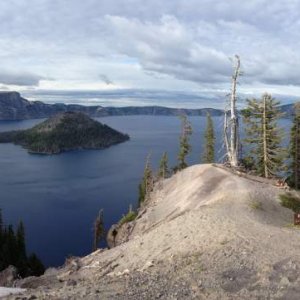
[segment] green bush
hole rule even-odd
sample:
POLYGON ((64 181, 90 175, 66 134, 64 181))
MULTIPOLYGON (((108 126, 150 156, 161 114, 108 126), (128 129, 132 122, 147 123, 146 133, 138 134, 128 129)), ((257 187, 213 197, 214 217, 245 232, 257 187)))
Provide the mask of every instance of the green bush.
POLYGON ((130 211, 125 215, 123 216, 119 222, 120 225, 122 225, 129 222, 133 221, 137 217, 137 213, 134 211, 130 211))
POLYGON ((286 193, 279 196, 281 201, 281 205, 284 207, 288 208, 292 210, 296 213, 299 213, 300 211, 300 200, 299 196, 291 193, 286 193))

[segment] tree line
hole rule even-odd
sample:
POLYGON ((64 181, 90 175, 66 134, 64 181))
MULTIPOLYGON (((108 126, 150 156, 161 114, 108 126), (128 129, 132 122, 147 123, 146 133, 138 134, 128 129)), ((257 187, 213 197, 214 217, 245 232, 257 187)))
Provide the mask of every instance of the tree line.
MULTIPOLYGON (((156 173, 152 170, 151 163, 151 155, 148 155, 146 161, 142 179, 140 183, 138 188, 139 192, 138 200, 139 206, 145 201, 147 200, 154 187, 155 182, 157 182, 163 179, 167 178, 171 175, 176 173, 188 167, 187 156, 192 152, 192 147, 190 142, 190 138, 193 132, 192 126, 186 115, 180 115, 181 126, 181 130, 179 140, 179 149, 177 157, 177 163, 174 167, 170 168, 169 165, 169 161, 167 152, 164 152, 160 160, 159 165, 158 171, 156 173)), ((213 119, 209 113, 207 113, 207 124, 204 136, 205 141, 203 154, 200 160, 204 163, 213 163, 215 160, 215 135, 213 119)))
POLYGON ((36 276, 42 275, 44 273, 45 269, 42 263, 38 257, 34 254, 27 255, 26 245, 25 238, 25 231, 24 227, 23 222, 19 223, 15 230, 11 224, 5 225, 2 218, 2 213, 0 209, 0 271, 5 270, 8 266, 13 265, 17 270, 19 277, 36 276))
MULTIPOLYGON (((260 99, 254 98, 246 100, 247 106, 240 111, 243 121, 245 134, 245 138, 238 145, 239 148, 237 157, 238 167, 246 172, 250 172, 255 175, 267 178, 284 178, 290 186, 299 189, 300 185, 300 103, 295 105, 293 123, 290 134, 290 146, 284 146, 284 129, 279 127, 278 122, 284 115, 280 109, 280 102, 267 93, 264 93, 260 99)), ((186 116, 180 116, 181 122, 181 132, 179 140, 179 150, 177 158, 177 165, 172 168, 168 168, 168 156, 166 152, 162 156, 157 174, 152 171, 149 154, 147 158, 142 179, 139 185, 139 204, 145 201, 153 189, 155 182, 168 177, 172 174, 182 170, 188 166, 186 158, 192 149, 190 142, 190 137, 193 131, 191 124, 186 116)), ((216 139, 213 119, 208 112, 206 119, 206 128, 204 134, 203 152, 200 163, 215 163, 215 143, 216 139)))

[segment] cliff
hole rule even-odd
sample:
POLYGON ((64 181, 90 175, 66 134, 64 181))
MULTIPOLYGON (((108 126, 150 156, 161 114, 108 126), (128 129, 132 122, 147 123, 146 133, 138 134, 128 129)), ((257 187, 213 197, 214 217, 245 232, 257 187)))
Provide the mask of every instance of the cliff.
MULTIPOLYGON (((290 225, 293 219, 293 212, 282 207, 277 197, 285 191, 274 185, 274 182, 254 177, 244 178, 222 168, 210 165, 194 165, 157 184, 151 198, 140 211, 136 220, 132 222, 130 231, 125 242, 109 250, 99 250, 83 258, 69 259, 63 267, 57 270, 49 269, 43 277, 26 279, 18 283, 20 287, 29 289, 21 297, 35 297, 39 299, 259 299, 298 299, 300 291, 300 257, 298 251, 300 244, 300 230, 290 225)), ((16 295, 7 299, 16 299, 16 295)))
MULTIPOLYGON (((69 104, 69 105, 61 103, 55 104, 47 104, 40 101, 29 101, 21 97, 20 93, 14 92, 0 92, 0 120, 15 120, 32 119, 47 118, 59 113, 72 111, 75 112, 82 112, 92 117, 118 116, 137 115, 170 116, 177 116, 183 114, 190 116, 206 116, 208 111, 213 116, 223 116, 223 110, 210 108, 195 109, 173 108, 157 106, 146 106, 140 107, 136 106, 120 107, 85 106, 81 105, 69 104)), ((281 110, 285 113, 285 117, 291 117, 293 114, 293 104, 289 104, 281 106, 281 110)))
POLYGON ((47 118, 59 113, 71 111, 78 112, 82 112, 92 117, 116 116, 133 115, 159 115, 176 116, 183 113, 188 115, 195 116, 201 115, 205 117, 208 111, 214 116, 218 116, 223 114, 222 110, 208 108, 200 109, 182 109, 153 106, 136 107, 132 106, 128 107, 113 107, 91 106, 86 106, 70 104, 71 105, 61 104, 48 104, 38 101, 29 101, 21 97, 20 93, 14 92, 0 92, 0 120, 17 120, 30 119, 47 118))
POLYGON ((37 125, 30 129, 17 131, 4 132, 0 132, 0 143, 14 143, 22 146, 32 153, 49 154, 55 154, 67 151, 81 149, 100 149, 108 147, 115 144, 123 142, 129 139, 129 136, 121 133, 92 119, 83 113, 77 112, 66 112, 64 113, 60 113, 37 125))

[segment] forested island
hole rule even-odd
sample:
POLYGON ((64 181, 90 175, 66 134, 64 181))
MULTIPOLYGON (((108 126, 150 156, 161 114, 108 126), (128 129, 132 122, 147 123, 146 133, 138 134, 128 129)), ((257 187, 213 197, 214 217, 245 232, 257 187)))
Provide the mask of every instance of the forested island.
POLYGON ((25 148, 31 153, 48 154, 56 154, 72 150, 87 149, 102 149, 128 140, 130 136, 119 132, 106 125, 92 119, 85 114, 80 112, 64 112, 56 115, 30 129, 4 132, 0 133, 0 143, 12 143, 23 146, 25 148))

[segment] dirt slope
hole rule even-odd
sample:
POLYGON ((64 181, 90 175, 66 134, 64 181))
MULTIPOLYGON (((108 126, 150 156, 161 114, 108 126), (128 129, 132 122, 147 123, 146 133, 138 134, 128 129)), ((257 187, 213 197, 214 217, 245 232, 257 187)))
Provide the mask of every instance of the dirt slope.
MULTIPOLYGON (((300 291, 300 230, 289 225, 293 219, 293 212, 280 206, 278 195, 284 191, 272 185, 243 178, 217 167, 210 165, 195 165, 158 184, 149 203, 136 221, 128 242, 107 251, 98 251, 81 259, 75 259, 59 270, 50 271, 43 277, 26 281, 21 287, 34 288, 21 296, 27 299, 33 295, 40 299, 290 299, 299 299, 300 291)), ((8 299, 16 299, 15 295, 8 299)))

